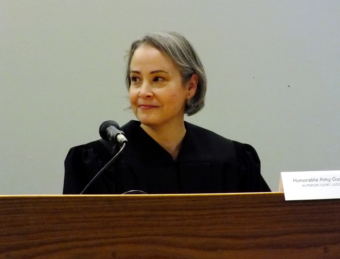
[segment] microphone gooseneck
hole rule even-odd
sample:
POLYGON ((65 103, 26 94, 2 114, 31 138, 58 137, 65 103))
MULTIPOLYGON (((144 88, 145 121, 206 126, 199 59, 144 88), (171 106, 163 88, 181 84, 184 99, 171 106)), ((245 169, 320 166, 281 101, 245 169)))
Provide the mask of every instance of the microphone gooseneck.
POLYGON ((126 145, 126 142, 124 142, 117 153, 105 164, 91 180, 83 189, 80 193, 80 194, 84 194, 86 191, 99 176, 115 161, 121 152, 122 152, 126 145))
POLYGON ((113 145, 118 144, 120 148, 116 154, 101 168, 89 182, 82 190, 79 194, 84 194, 87 190, 99 176, 103 174, 107 168, 109 168, 121 153, 124 149, 127 143, 127 139, 124 134, 124 132, 119 129, 119 126, 117 122, 110 120, 109 121, 105 121, 100 125, 99 129, 99 133, 102 138, 103 139, 113 145))

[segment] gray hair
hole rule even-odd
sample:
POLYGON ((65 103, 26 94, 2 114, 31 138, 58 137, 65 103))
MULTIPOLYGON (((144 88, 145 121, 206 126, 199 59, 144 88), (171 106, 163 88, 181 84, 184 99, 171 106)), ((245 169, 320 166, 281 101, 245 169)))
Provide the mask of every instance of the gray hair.
POLYGON ((186 103, 185 110, 185 114, 191 115, 196 113, 203 108, 207 85, 206 75, 202 64, 194 49, 187 39, 179 33, 173 32, 161 32, 144 35, 146 36, 133 42, 129 51, 126 73, 126 82, 128 89, 130 86, 130 65, 133 55, 137 48, 143 44, 149 44, 170 57, 178 67, 182 76, 183 84, 189 81, 193 74, 197 74, 198 80, 197 89, 195 95, 186 103))

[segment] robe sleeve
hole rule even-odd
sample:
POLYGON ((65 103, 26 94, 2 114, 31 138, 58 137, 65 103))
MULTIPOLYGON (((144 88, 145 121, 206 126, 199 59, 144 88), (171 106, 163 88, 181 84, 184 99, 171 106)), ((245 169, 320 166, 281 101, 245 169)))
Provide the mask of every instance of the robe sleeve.
MULTIPOLYGON (((64 163, 65 173, 64 177, 63 194, 79 194, 95 175, 105 164, 110 158, 110 154, 99 140, 91 143, 71 148, 68 153, 65 159, 64 163)), ((100 176, 97 182, 90 187, 86 193, 107 193, 107 183, 100 176)))
POLYGON ((239 165, 239 170, 241 177, 241 190, 239 191, 246 192, 269 192, 271 191, 269 187, 261 174, 261 163, 258 155, 255 149, 250 145, 241 143, 234 141, 235 148, 238 161, 239 165))
POLYGON ((86 184, 87 180, 88 181, 87 177, 84 176, 85 170, 83 166, 82 159, 82 153, 79 147, 74 147, 69 150, 64 162, 65 173, 64 177, 63 194, 79 194, 82 190, 86 184))

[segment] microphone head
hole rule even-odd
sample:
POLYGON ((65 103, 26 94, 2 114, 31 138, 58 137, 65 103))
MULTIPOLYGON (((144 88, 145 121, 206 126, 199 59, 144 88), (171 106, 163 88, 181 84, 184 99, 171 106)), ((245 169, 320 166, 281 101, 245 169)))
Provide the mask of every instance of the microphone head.
POLYGON ((119 128, 119 124, 116 122, 112 120, 107 120, 102 123, 99 128, 99 133, 102 139, 106 140, 107 141, 111 141, 112 139, 112 137, 107 130, 110 126, 112 126, 118 130, 119 128))

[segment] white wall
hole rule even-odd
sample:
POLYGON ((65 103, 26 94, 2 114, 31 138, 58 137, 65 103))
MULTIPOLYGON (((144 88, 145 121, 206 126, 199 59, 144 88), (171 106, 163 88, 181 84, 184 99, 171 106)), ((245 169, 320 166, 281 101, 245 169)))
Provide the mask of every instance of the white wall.
POLYGON ((184 34, 193 44, 199 53, 206 68, 209 83, 205 110, 187 119, 227 137, 250 143, 257 149, 262 161, 262 173, 272 188, 276 191, 280 171, 293 170, 340 169, 340 32, 340 1, 336 0, 240 0, 236 1, 216 0, 129 0, 0 0, 0 176, 0 194, 32 194, 61 193, 63 177, 63 159, 71 146, 91 141, 98 138, 98 126, 103 120, 113 119, 123 124, 133 117, 126 108, 128 104, 124 82, 125 54, 131 42, 146 32, 165 30, 177 31, 184 34))

